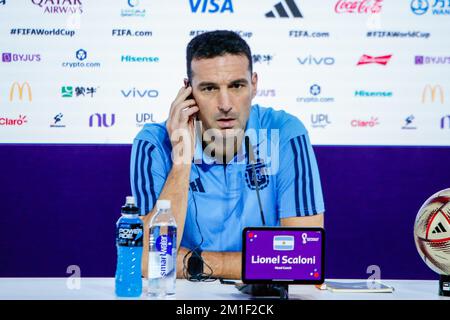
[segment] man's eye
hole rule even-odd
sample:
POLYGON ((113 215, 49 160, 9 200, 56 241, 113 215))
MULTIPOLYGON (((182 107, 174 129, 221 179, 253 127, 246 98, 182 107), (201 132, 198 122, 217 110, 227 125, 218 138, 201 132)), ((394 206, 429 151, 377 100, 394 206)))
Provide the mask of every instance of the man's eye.
POLYGON ((233 83, 232 88, 238 89, 244 87, 244 85, 239 83, 235 83, 237 84, 234 84, 233 83))
POLYGON ((216 87, 210 86, 206 86, 208 87, 205 87, 201 90, 204 91, 210 92, 216 89, 214 88, 216 87))

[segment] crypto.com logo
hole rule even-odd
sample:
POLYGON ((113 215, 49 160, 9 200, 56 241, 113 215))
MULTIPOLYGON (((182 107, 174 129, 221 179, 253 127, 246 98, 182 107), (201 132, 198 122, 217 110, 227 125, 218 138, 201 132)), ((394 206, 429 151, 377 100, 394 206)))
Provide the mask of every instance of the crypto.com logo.
POLYGON ((388 55, 375 57, 364 54, 360 59, 357 64, 357 66, 362 65, 370 64, 373 63, 382 65, 386 65, 388 63, 392 56, 392 54, 388 55))
POLYGON ((432 98, 430 99, 432 103, 435 103, 437 93, 439 90, 439 95, 441 104, 445 103, 444 102, 444 92, 441 86, 439 85, 430 86, 429 84, 425 86, 422 92, 422 104, 425 104, 427 100, 427 96, 428 97, 432 98))
POLYGON ((28 82, 23 82, 25 83, 19 84, 17 81, 13 83, 10 89, 9 100, 9 101, 13 101, 15 96, 15 92, 18 91, 18 96, 20 101, 24 100, 23 99, 23 95, 24 89, 25 87, 27 90, 28 95, 28 99, 31 103, 32 99, 32 92, 31 87, 28 82))

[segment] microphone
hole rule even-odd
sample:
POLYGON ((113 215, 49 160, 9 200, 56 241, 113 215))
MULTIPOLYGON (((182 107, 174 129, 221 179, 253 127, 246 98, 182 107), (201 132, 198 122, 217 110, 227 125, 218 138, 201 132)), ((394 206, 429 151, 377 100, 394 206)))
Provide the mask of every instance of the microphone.
POLYGON ((261 202, 259 188, 259 184, 257 180, 256 174, 255 163, 255 158, 250 140, 248 136, 245 136, 245 142, 246 154, 248 155, 250 164, 252 169, 252 173, 253 181, 255 185, 255 189, 257 197, 261 218, 263 226, 266 226, 264 215, 261 202))

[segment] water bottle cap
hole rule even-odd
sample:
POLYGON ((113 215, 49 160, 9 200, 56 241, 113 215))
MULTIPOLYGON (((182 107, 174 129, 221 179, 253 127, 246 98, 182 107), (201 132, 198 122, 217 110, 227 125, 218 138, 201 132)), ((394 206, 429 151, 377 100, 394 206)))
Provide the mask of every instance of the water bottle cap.
POLYGON ((170 204, 170 200, 157 200, 157 209, 170 209, 171 205, 170 204))
POLYGON ((126 199, 126 204, 130 204, 133 205, 135 204, 134 197, 132 196, 127 196, 126 199))

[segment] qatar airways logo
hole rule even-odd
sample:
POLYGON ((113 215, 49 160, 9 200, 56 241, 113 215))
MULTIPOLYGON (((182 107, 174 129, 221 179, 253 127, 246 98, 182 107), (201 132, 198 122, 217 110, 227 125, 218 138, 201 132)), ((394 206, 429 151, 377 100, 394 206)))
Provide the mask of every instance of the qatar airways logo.
POLYGON ((16 118, 0 117, 0 126, 20 126, 24 125, 28 122, 26 118, 26 116, 19 115, 19 116, 20 117, 16 118))
POLYGON ((365 120, 355 119, 351 121, 351 126, 354 127, 371 128, 379 125, 378 118, 372 116, 369 120, 365 120))
POLYGON ((387 65, 387 64, 390 60, 392 56, 392 54, 383 56, 376 56, 378 57, 371 56, 364 54, 360 59, 357 64, 357 66, 362 65, 371 64, 373 63, 383 65, 387 65))
POLYGON ((340 14, 343 13, 343 14, 347 13, 354 14, 352 13, 359 14, 377 14, 381 12, 383 0, 367 0, 357 1, 339 0, 335 6, 335 12, 340 14))
POLYGON ((44 13, 57 14, 82 14, 83 12, 81 0, 31 0, 32 4, 38 6, 44 10, 44 13))

